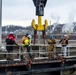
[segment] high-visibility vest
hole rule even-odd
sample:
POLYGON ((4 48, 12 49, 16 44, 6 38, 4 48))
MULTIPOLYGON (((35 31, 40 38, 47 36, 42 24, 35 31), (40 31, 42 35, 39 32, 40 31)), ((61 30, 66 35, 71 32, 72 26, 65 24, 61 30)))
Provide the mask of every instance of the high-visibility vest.
POLYGON ((25 36, 23 36, 21 40, 21 43, 24 44, 25 36))
POLYGON ((29 39, 27 37, 24 41, 24 44, 21 45, 25 46, 29 45, 29 39))

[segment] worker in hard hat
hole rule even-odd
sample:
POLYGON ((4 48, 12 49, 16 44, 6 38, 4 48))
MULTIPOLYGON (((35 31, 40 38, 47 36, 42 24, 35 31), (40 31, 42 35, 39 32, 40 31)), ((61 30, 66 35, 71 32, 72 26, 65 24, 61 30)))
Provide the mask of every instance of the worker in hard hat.
POLYGON ((61 51, 63 56, 66 56, 67 54, 67 50, 68 40, 68 36, 66 35, 64 35, 59 42, 60 43, 62 44, 62 50, 61 51))
POLYGON ((26 33, 25 38, 22 45, 24 47, 23 52, 24 52, 23 57, 24 59, 28 61, 31 57, 32 59, 32 55, 30 53, 30 46, 29 48, 30 41, 27 34, 26 33))
POLYGON ((50 35, 50 38, 47 40, 48 44, 48 58, 50 59, 54 58, 54 45, 56 44, 56 40, 53 35, 50 35))
POLYGON ((21 59, 24 60, 28 57, 27 55, 29 54, 26 54, 27 52, 24 45, 25 45, 24 40, 25 42, 25 39, 29 38, 26 36, 30 35, 27 33, 21 38, 22 48, 22 52, 21 59), (26 56, 27 56, 27 57, 26 58, 26 56))
POLYGON ((9 60, 13 60, 14 59, 14 55, 13 54, 9 54, 13 52, 14 46, 13 47, 14 44, 18 46, 19 46, 15 40, 14 34, 15 33, 11 32, 7 35, 6 41, 5 39, 6 45, 7 52, 10 53, 6 55, 6 59, 9 60))

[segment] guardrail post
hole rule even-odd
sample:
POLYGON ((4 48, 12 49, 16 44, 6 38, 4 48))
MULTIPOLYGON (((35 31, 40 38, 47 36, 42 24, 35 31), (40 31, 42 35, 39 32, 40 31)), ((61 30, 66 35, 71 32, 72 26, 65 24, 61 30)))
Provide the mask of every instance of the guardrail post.
POLYGON ((19 46, 19 58, 21 61, 21 46, 19 46))
POLYGON ((70 46, 68 44, 68 46, 67 53, 69 57, 70 55, 70 46))

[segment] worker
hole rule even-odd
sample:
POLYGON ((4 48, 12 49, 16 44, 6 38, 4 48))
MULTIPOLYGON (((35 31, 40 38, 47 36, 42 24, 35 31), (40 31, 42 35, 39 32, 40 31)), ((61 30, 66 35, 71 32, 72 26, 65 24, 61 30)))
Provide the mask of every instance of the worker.
POLYGON ((14 59, 13 54, 9 54, 13 52, 14 46, 13 47, 14 44, 18 46, 20 46, 16 43, 15 38, 13 32, 10 32, 10 34, 8 34, 6 40, 5 39, 7 52, 10 53, 6 55, 6 59, 9 60, 13 60, 14 59))
POLYGON ((27 51, 25 49, 24 42, 26 38, 27 40, 27 36, 30 34, 26 33, 22 38, 21 40, 22 46, 22 51, 21 60, 24 61, 25 59, 25 58, 29 57, 26 55, 27 51), (26 57, 26 56, 27 56, 28 57, 26 57))
POLYGON ((28 61, 31 57, 32 59, 31 53, 30 55, 30 50, 29 43, 30 41, 27 34, 25 36, 24 43, 21 45, 25 48, 24 51, 26 53, 23 54, 23 58, 28 61), (27 51, 26 52, 26 50, 27 50, 27 51))
POLYGON ((62 44, 62 50, 61 51, 63 56, 65 57, 67 54, 67 50, 68 40, 68 36, 66 35, 64 35, 59 42, 60 43, 62 44))
POLYGON ((48 57, 49 59, 53 59, 54 57, 54 44, 56 44, 56 40, 53 35, 50 35, 50 38, 47 40, 48 44, 48 57))

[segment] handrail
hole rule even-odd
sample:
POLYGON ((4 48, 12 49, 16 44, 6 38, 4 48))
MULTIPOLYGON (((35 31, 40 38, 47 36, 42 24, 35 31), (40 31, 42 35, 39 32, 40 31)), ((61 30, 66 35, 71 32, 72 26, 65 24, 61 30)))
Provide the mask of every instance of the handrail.
MULTIPOLYGON (((40 58, 40 57, 46 58, 49 52, 48 52, 48 48, 47 47, 48 47, 48 44, 46 44, 44 45, 44 44, 32 44, 30 45, 31 48, 30 48, 30 53, 34 54, 34 59, 35 57, 39 57, 40 58), (35 49, 34 46, 38 46, 38 49, 35 49), (45 57, 44 57, 45 54, 45 57), (41 48, 41 47, 43 47, 41 48), (43 49, 42 49, 43 48, 43 49)), ((29 53, 29 52, 24 52, 21 49, 22 46, 20 46, 17 49, 14 49, 15 50, 13 53, 8 53, 5 48, 4 48, 5 49, 5 51, 4 50, 3 51, 1 50, 0 55, 4 55, 5 54, 6 55, 6 54, 15 54, 15 55, 18 54, 18 59, 21 59, 21 56, 22 54, 26 54, 29 53)), ((67 45, 67 56, 65 56, 70 58, 70 57, 76 57, 76 46, 75 45, 73 46, 73 43, 72 46, 69 44, 69 45, 67 45)), ((54 45, 54 58, 58 55, 55 54, 58 53, 59 56, 63 57, 63 54, 61 53, 61 45, 58 45, 56 44, 54 45)), ((2 45, 3 46, 6 47, 6 45, 2 45)), ((1 49, 1 46, 0 46, 0 49, 1 49)), ((15 44, 14 46, 16 46, 15 44)), ((11 46, 11 45, 8 45, 11 46)), ((37 48, 37 47, 36 47, 37 48)))

